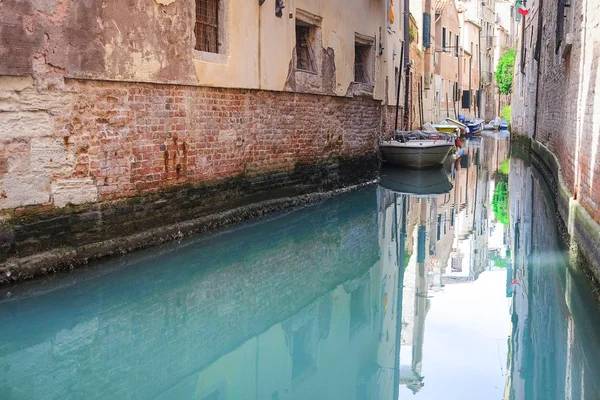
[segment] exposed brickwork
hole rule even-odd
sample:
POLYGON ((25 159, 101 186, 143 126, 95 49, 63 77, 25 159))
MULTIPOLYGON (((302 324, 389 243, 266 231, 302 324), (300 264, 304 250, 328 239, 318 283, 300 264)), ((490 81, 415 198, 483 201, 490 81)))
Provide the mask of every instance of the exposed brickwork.
POLYGON ((73 178, 91 176, 96 182, 100 200, 119 198, 184 182, 216 179, 244 174, 249 175, 274 171, 290 171, 298 164, 322 161, 340 157, 348 158, 375 153, 377 132, 379 128, 380 106, 374 101, 363 98, 347 99, 297 94, 174 86, 147 85, 89 82, 69 82, 76 92, 73 107, 55 118, 54 124, 66 147, 74 148, 75 169, 70 173, 73 178))
POLYGON ((47 89, 29 77, 5 77, 0 79, 0 206, 4 213, 0 258, 22 257, 65 246, 81 246, 207 215, 251 202, 338 188, 372 179, 377 168, 377 143, 384 119, 380 102, 365 97, 345 98, 304 94, 173 85, 139 84, 85 80, 68 80, 47 89))
POLYGON ((517 58, 515 66, 515 81, 513 97, 513 131, 521 135, 527 135, 546 145, 558 157, 562 171, 562 177, 574 197, 578 199, 596 221, 600 223, 600 190, 598 178, 600 173, 600 152, 599 133, 600 125, 597 121, 600 111, 596 106, 600 101, 599 93, 595 88, 598 77, 598 67, 600 60, 600 49, 597 44, 600 37, 596 27, 600 21, 598 5, 592 2, 578 2, 566 10, 562 43, 557 47, 557 8, 555 4, 545 2, 543 8, 539 8, 539 1, 534 1, 528 5, 530 12, 525 19, 524 52, 520 49, 521 41, 517 49, 517 58), (541 41, 539 49, 539 63, 534 58, 536 47, 538 28, 541 29, 541 41), (566 33, 572 34, 572 46, 569 52, 565 52, 566 33), (538 27, 540 12, 542 17, 543 25, 538 27))

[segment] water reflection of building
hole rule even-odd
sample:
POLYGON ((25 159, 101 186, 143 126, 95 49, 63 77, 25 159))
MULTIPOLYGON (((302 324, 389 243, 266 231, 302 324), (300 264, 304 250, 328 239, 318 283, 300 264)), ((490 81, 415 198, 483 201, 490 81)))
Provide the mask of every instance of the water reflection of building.
POLYGON ((453 238, 452 248, 443 282, 450 283, 469 281, 475 280, 488 266, 488 250, 490 221, 493 217, 490 209, 491 195, 490 190, 494 183, 495 175, 500 165, 499 160, 504 160, 508 153, 508 140, 498 140, 487 136, 469 141, 463 157, 456 163, 454 171, 454 190, 453 197, 455 214, 453 219, 456 233, 453 238))
POLYGON ((378 203, 373 188, 352 193, 324 204, 211 238, 188 241, 115 260, 113 268, 93 269, 66 280, 57 279, 57 286, 33 286, 31 292, 20 294, 18 288, 12 289, 13 295, 0 303, 0 398, 121 398, 268 399, 392 399, 399 376, 394 374, 397 349, 399 281, 398 252, 397 213, 385 202, 378 203))
POLYGON ((562 399, 600 399, 600 383, 597 379, 600 373, 600 352, 597 345, 600 340, 600 310, 587 279, 568 265, 569 260, 563 239, 564 226, 556 219, 557 214, 550 190, 543 177, 528 159, 511 158, 510 175, 510 197, 513 273, 518 282, 512 297, 511 319, 512 331, 509 341, 508 371, 505 392, 505 400, 562 399))

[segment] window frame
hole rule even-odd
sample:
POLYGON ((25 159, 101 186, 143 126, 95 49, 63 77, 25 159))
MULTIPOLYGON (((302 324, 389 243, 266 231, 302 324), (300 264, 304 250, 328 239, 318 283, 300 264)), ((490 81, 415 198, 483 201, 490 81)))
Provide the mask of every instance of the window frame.
POLYGON ((357 85, 361 85, 363 89, 368 85, 370 87, 369 91, 371 91, 374 86, 375 78, 375 45, 376 41, 375 37, 368 36, 357 33, 355 33, 354 44, 354 56, 352 82, 357 85), (368 67, 366 70, 367 82, 357 81, 356 78, 356 51, 357 47, 363 47, 367 48, 369 52, 368 59, 366 64, 368 67))
POLYGON ((198 2, 206 1, 208 0, 194 0, 191 4, 193 12, 192 42, 192 54, 194 59, 208 62, 226 64, 229 50, 229 14, 228 9, 230 0, 217 0, 217 47, 218 53, 196 49, 196 44, 197 40, 196 33, 197 18, 196 9, 198 2))

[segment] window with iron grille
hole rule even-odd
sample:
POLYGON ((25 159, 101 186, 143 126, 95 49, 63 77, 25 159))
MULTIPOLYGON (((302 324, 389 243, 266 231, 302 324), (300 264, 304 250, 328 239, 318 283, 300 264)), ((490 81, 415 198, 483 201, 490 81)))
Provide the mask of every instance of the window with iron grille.
POLYGON ((195 33, 196 39, 195 46, 195 50, 213 53, 219 53, 219 0, 196 0, 196 12, 195 33))

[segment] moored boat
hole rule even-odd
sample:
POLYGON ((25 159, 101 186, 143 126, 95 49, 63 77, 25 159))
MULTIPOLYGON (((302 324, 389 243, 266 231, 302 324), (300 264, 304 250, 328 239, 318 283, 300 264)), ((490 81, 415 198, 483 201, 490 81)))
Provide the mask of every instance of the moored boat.
POLYGON ((440 132, 433 132, 416 130, 414 131, 396 131, 391 139, 380 143, 379 147, 384 161, 391 164, 415 168, 424 168, 441 165, 445 160, 454 144, 455 136, 440 132))
POLYGON ((459 128, 461 136, 462 135, 466 135, 467 132, 468 134, 469 129, 466 125, 462 123, 457 120, 451 118, 447 118, 445 119, 446 123, 457 126, 459 128))
POLYGON ((449 133, 457 135, 461 135, 460 129, 458 126, 451 124, 443 123, 439 123, 437 124, 431 124, 431 126, 440 132, 449 133))
POLYGON ((469 121, 466 121, 465 125, 468 127, 469 131, 470 134, 474 134, 479 133, 483 130, 484 120, 477 118, 475 118, 469 121))
POLYGON ((502 120, 499 125, 499 129, 503 131, 509 130, 508 129, 509 125, 508 121, 504 120, 502 120))

